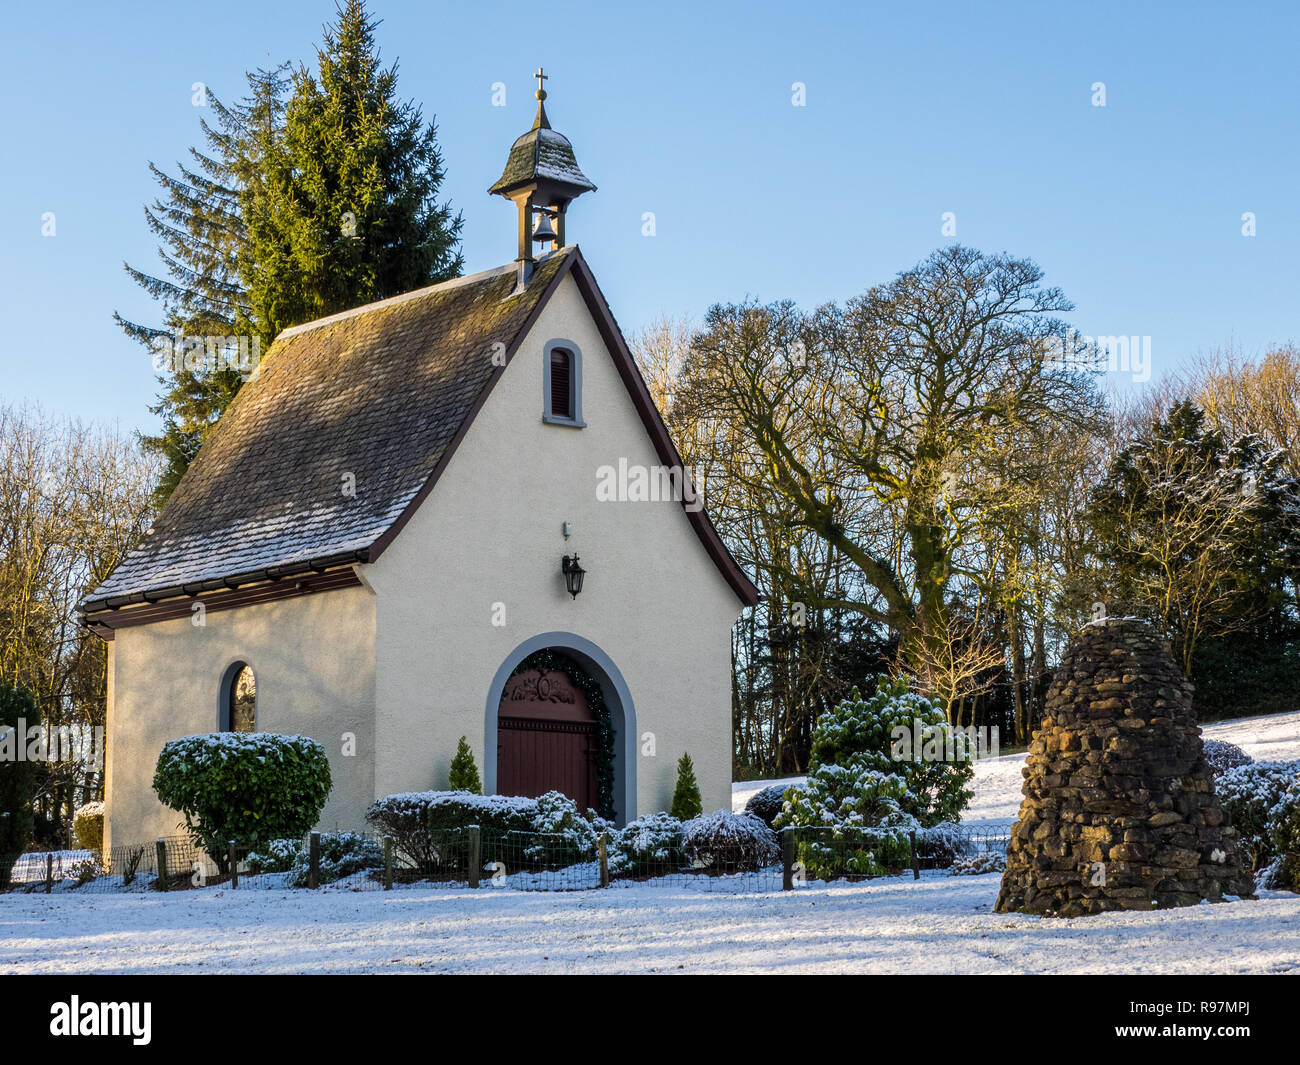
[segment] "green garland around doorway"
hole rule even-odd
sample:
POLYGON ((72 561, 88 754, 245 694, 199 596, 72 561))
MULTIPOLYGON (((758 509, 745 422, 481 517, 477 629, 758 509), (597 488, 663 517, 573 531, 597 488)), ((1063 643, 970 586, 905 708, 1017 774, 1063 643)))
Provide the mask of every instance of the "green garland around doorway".
POLYGON ((531 670, 563 672, 585 697, 596 721, 596 735, 598 756, 596 766, 597 814, 611 821, 614 817, 614 733, 610 712, 599 684, 576 662, 561 652, 546 647, 527 656, 512 672, 512 676, 531 670))

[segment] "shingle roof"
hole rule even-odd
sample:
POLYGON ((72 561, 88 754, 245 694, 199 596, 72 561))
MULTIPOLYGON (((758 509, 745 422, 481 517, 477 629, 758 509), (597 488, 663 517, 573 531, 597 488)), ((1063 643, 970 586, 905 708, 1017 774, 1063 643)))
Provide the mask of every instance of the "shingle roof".
POLYGON ((571 142, 564 136, 550 127, 543 106, 539 103, 538 115, 533 127, 513 143, 502 175, 488 191, 492 194, 507 194, 516 188, 540 181, 547 181, 570 187, 576 193, 595 190, 596 186, 584 175, 578 165, 571 142))
MULTIPOLYGON (((569 246, 539 260, 526 289, 517 295, 515 264, 438 285, 283 331, 218 423, 145 538, 81 604, 83 613, 249 584, 301 572, 375 560, 429 494, 498 376, 561 280, 572 275, 661 461, 672 469, 682 462, 613 316, 577 246, 569 246)), ((709 556, 742 602, 754 605, 758 591, 736 563, 703 509, 686 509, 686 517, 709 556)))
POLYGON ((366 559, 369 548, 392 528, 430 478, 500 364, 493 351, 512 350, 577 247, 567 248, 539 263, 525 291, 515 296, 515 265, 428 288, 282 332, 225 413, 146 536, 81 605, 87 611, 166 594, 198 590, 197 585, 279 570, 366 559))

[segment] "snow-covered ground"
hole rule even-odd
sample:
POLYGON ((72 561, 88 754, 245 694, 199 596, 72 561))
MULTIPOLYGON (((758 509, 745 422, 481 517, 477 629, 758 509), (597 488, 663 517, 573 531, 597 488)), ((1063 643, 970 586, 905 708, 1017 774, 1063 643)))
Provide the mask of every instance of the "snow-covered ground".
POLYGON ((590 892, 528 893, 482 888, 475 892, 401 888, 388 892, 183 892, 172 895, 9 895, 0 900, 0 973, 162 973, 219 972, 304 973, 499 972, 1042 973, 1300 973, 1300 896, 1280 893, 1255 901, 1137 914, 1109 914, 1070 921, 991 913, 999 876, 959 877, 926 873, 918 883, 907 876, 844 886, 802 888, 790 893, 722 894, 643 885, 590 892))
MULTIPOLYGON (((586 892, 522 892, 510 890, 433 890, 419 885, 381 892, 210 889, 169 894, 7 894, 0 897, 0 973, 371 972, 666 972, 1095 973, 1300 973, 1300 894, 1265 891, 1259 900, 1147 913, 1122 913, 1067 920, 992 914, 1000 876, 956 877, 936 872, 853 884, 804 886, 790 892, 714 891, 643 884, 586 892)), ((978 763, 968 823, 994 828, 1015 819, 1024 755, 978 763)), ((1205 735, 1241 745, 1256 758, 1300 758, 1300 713, 1208 726, 1205 735)), ((736 807, 769 782, 736 785, 736 807)))

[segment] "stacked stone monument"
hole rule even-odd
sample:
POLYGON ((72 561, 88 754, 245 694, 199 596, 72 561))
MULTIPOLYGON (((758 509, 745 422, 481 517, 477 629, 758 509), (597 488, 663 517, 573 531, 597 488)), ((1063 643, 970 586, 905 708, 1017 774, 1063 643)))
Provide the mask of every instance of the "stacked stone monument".
POLYGON ((1144 623, 1131 619, 1107 619, 1087 625, 1068 647, 1048 693, 1041 728, 1034 733, 1025 769, 1022 807, 1012 833, 996 911, 1076 916, 1111 910, 1146 910, 1222 900, 1225 895, 1249 896, 1254 886, 1242 867, 1236 834, 1218 803, 1192 709, 1193 689, 1158 637, 1144 623))

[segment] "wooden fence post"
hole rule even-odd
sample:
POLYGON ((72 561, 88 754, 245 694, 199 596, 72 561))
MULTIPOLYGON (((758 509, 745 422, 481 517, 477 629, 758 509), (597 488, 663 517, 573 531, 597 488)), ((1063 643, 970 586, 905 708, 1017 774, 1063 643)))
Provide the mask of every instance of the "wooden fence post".
POLYGON ((910 842, 911 862, 914 880, 919 880, 920 873, 916 831, 909 832, 910 842))
POLYGON ((609 884, 608 841, 608 833, 601 832, 598 839, 598 846, 600 881, 600 888, 607 888, 609 884))
POLYGON ((238 861, 235 842, 232 840, 228 842, 228 862, 231 878, 231 885, 232 889, 237 889, 238 885, 238 861))
POLYGON ((309 838, 309 869, 308 888, 313 889, 319 888, 320 850, 320 833, 312 832, 309 838))
POLYGON ((53 880, 53 852, 47 852, 45 887, 45 892, 48 894, 52 892, 53 880))
POLYGON ((386 835, 383 839, 384 859, 385 864, 384 883, 384 890, 391 890, 393 885, 393 840, 390 835, 386 835))
POLYGON ((782 890, 787 891, 793 890, 794 885, 795 843, 793 826, 782 829, 782 851, 783 879, 782 890))
POLYGON ((156 839, 157 882, 160 891, 168 891, 166 844, 163 839, 156 839))
POLYGON ((468 878, 469 888, 478 888, 480 884, 481 854, 481 835, 480 826, 472 825, 468 827, 469 839, 468 878))

